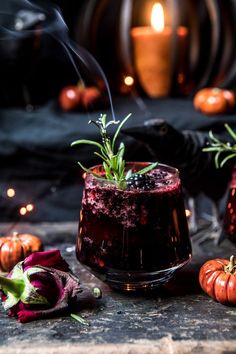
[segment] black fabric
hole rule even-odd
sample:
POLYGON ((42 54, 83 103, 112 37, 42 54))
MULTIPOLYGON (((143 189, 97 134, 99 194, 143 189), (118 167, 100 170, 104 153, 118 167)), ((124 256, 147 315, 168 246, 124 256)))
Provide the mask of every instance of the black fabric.
POLYGON ((185 188, 191 196, 195 197, 201 193, 210 198, 217 201, 223 196, 228 185, 231 175, 233 160, 232 158, 223 168, 216 169, 214 155, 210 153, 203 152, 203 149, 208 146, 209 140, 209 132, 186 130, 180 131, 175 128, 165 120, 156 118, 147 120, 141 125, 122 129, 122 132, 146 144, 146 145, 156 160, 175 167, 179 169, 183 184, 185 188))
MULTIPOLYGON (((92 125, 87 125, 90 119, 96 120, 101 113, 107 113, 111 119, 111 110, 110 106, 102 112, 84 113, 79 112, 65 113, 60 110, 56 101, 52 101, 45 105, 37 108, 30 112, 22 108, 0 109, 0 149, 1 165, 0 186, 2 195, 0 205, 0 221, 6 221, 19 219, 35 221, 77 220, 82 190, 82 184, 81 172, 77 164, 77 159, 86 166, 90 166, 98 162, 93 153, 94 149, 86 146, 69 147, 72 141, 85 138, 95 140, 99 139, 98 130, 92 125), (35 204, 34 211, 23 216, 19 217, 19 208, 31 202, 35 204), (16 189, 16 196, 12 198, 7 198, 6 191, 10 186, 16 189)), ((151 118, 162 118, 179 130, 190 130, 202 132, 207 132, 211 129, 220 135, 225 135, 224 123, 228 122, 231 126, 236 128, 236 117, 235 113, 225 116, 217 116, 207 117, 194 110, 191 99, 143 99, 132 97, 115 97, 114 102, 114 108, 116 119, 123 119, 130 111, 132 115, 125 127, 142 125, 145 120, 151 118)), ((123 135, 122 139, 126 145, 126 160, 152 160, 153 156, 149 152, 145 145, 130 137, 123 135)))

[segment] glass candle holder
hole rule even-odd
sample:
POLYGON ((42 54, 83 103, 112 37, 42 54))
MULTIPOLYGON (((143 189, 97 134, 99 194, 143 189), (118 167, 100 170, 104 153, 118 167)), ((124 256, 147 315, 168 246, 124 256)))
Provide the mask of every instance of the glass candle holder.
MULTIPOLYGON (((157 287, 166 282, 173 276, 174 272, 186 264, 191 259, 191 247, 180 180, 178 170, 172 167, 159 164, 157 168, 148 173, 155 182, 151 190, 133 189, 121 189, 105 180, 99 180, 91 174, 86 174, 83 195, 76 249, 76 254, 79 261, 98 277, 109 284, 112 288, 123 290, 151 289, 157 287)), ((132 169, 133 172, 140 170, 149 164, 137 162, 127 164, 127 169, 132 169)), ((102 165, 91 168, 94 172, 102 176, 104 172, 102 165)))

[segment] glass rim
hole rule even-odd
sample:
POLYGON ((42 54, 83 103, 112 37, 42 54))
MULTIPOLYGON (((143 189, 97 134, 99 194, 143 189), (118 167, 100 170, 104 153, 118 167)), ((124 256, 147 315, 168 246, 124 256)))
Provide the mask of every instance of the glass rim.
MULTIPOLYGON (((159 163, 158 164, 153 170, 155 170, 159 168, 160 167, 166 169, 171 175, 163 177, 164 178, 159 178, 160 181, 166 180, 170 180, 175 178, 179 178, 179 170, 175 167, 174 167, 167 164, 159 163)), ((153 163, 154 162, 146 161, 127 161, 125 165, 126 166, 132 166, 134 165, 141 168, 149 165, 153 163)), ((104 171, 103 165, 101 164, 96 164, 98 165, 94 165, 89 168, 92 172, 96 172, 97 169, 97 173, 104 171)), ((92 173, 86 172, 82 175, 85 180, 87 175, 92 177, 90 178, 92 178, 96 179, 96 175, 95 177, 92 173)), ((136 172, 135 170, 134 173, 136 173, 140 170, 138 168, 136 172)))

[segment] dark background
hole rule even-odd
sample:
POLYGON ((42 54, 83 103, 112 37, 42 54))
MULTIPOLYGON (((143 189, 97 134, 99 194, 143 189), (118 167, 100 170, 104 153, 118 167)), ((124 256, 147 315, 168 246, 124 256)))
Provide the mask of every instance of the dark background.
MULTIPOLYGON (((114 94, 120 94, 123 76, 130 71, 135 75, 135 71, 132 64, 132 47, 130 41, 120 39, 120 34, 128 31, 127 26, 135 25, 138 21, 144 3, 152 0, 135 0, 131 22, 125 21, 126 28, 122 27, 121 22, 122 17, 121 12, 125 2, 121 0, 82 1, 38 1, 32 3, 40 9, 30 6, 23 1, 9 0, 2 0, 0 6, 0 20, 2 24, 0 31, 0 74, 1 78, 0 95, 0 106, 23 106, 29 104, 40 105, 57 96, 60 90, 64 85, 78 82, 78 76, 71 62, 70 55, 86 83, 96 85, 102 78, 95 66, 84 53, 80 59, 81 50, 78 46, 85 48, 93 55, 105 73, 111 89, 114 94), (32 10, 37 13, 43 13, 46 17, 46 21, 30 21, 25 29, 17 32, 12 25, 22 9, 32 10), (69 49, 69 56, 63 46, 64 42, 70 43, 75 51, 69 49), (51 9, 50 4, 57 7, 51 9)), ((178 97, 192 97, 198 89, 208 86, 215 86, 236 89, 236 50, 234 41, 236 30, 236 3, 232 0, 226 1, 220 0, 195 2, 195 0, 168 1, 178 24, 187 26, 189 30, 189 41, 188 56, 185 68, 185 82, 183 87, 177 87, 175 73, 173 73, 173 82, 171 96, 178 97)), ((136 79, 136 91, 141 97, 146 96, 136 79)), ((173 57, 177 57, 178 51, 177 45, 173 43, 173 57)), ((128 32, 124 38, 129 38, 128 32)))
MULTIPOLYGON (((59 8, 68 27, 68 32, 65 26, 50 27, 50 31, 43 32, 38 45, 38 38, 33 36, 16 37, 1 31, 0 50, 0 151, 1 165, 0 186, 1 190, 0 201, 0 220, 15 222, 20 220, 43 221, 77 220, 79 211, 82 189, 81 172, 77 164, 78 159, 87 167, 97 162, 90 148, 85 147, 72 149, 69 144, 76 139, 83 138, 98 139, 98 134, 96 130, 87 124, 89 119, 97 119, 101 110, 66 113, 62 111, 58 105, 58 93, 64 85, 77 82, 78 78, 73 67, 58 39, 71 38, 74 42, 78 35, 80 12, 83 6, 88 1, 71 1, 53 1, 59 8), (35 207, 34 211, 23 216, 19 215, 19 209, 29 203, 33 203, 35 207), (7 198, 7 191, 9 187, 15 188, 17 195, 13 198, 7 198)), ((205 135, 211 129, 220 135, 224 135, 224 123, 228 122, 235 128, 235 111, 229 115, 208 117, 196 111, 193 107, 191 93, 183 97, 178 95, 161 99, 150 99, 141 92, 137 95, 129 94, 123 95, 116 90, 112 90, 112 101, 117 119, 121 119, 131 112, 133 117, 127 122, 127 127, 142 125, 145 120, 151 118, 163 118, 181 132, 185 130, 198 131, 205 135)), ((149 152, 146 146, 127 136, 122 136, 122 140, 126 143, 127 147, 126 159, 134 160, 155 159, 149 152)), ((82 65, 77 56, 71 53, 79 70, 88 81, 94 78, 98 71, 90 62, 87 67, 82 65)), ((102 108, 102 113, 107 113, 111 118, 111 102, 102 108)), ((1 11, 11 5, 12 1, 2 0, 0 7, 1 11)), ((50 18, 54 19, 54 15, 43 2, 50 18)), ((223 181, 227 193, 226 181, 229 177, 229 171, 223 181)), ((204 52, 204 57, 207 63, 209 59, 208 52, 204 52)), ((206 73, 206 66, 197 72, 206 73)), ((173 151, 177 148, 173 140, 173 151)), ((229 88, 235 88, 232 82, 229 88)), ((13 19, 17 12, 12 12, 13 19)), ((103 67, 105 72, 109 68, 103 67)), ((109 82, 112 78, 108 74, 109 82)), ((214 180, 209 182, 215 184, 214 180)))

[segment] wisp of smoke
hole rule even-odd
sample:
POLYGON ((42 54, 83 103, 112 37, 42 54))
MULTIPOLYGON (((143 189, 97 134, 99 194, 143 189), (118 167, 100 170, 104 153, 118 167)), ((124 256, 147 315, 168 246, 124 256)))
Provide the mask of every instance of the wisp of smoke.
POLYGON ((101 67, 94 57, 84 48, 80 47, 70 39, 68 29, 60 10, 58 7, 48 2, 40 0, 28 1, 30 0, 9 0, 0 2, 0 39, 1 47, 9 47, 9 43, 14 43, 18 44, 31 39, 44 36, 49 36, 54 40, 59 43, 63 51, 63 53, 68 59, 73 67, 78 78, 78 80, 83 81, 83 77, 84 71, 98 85, 102 82, 106 90, 110 104, 112 117, 115 121, 115 116, 110 89, 107 79, 101 67), (81 74, 81 68, 83 69, 81 74))

